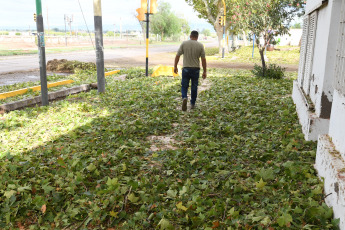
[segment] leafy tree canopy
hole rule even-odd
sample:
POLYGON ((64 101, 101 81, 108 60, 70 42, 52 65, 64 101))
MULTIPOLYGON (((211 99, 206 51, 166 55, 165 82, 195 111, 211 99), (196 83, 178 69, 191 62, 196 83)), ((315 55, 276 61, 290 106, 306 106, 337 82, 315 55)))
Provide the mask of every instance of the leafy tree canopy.
POLYGON ((180 34, 181 33, 187 33, 187 35, 190 31, 190 27, 187 21, 187 20, 177 17, 174 12, 172 12, 170 3, 165 2, 161 2, 158 7, 158 11, 157 14, 153 15, 151 18, 151 22, 150 24, 152 33, 161 35, 163 37, 161 38, 169 37, 180 34))

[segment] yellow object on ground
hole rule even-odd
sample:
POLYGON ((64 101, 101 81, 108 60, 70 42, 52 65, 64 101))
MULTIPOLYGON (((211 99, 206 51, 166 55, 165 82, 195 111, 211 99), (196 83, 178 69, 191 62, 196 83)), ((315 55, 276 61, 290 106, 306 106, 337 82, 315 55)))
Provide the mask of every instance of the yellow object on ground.
POLYGON ((106 71, 105 76, 108 76, 119 73, 120 71, 121 70, 117 70, 113 71, 107 72, 106 71))
MULTIPOLYGON (((15 96, 24 94, 28 92, 29 90, 30 89, 34 91, 39 91, 41 90, 41 86, 33 86, 35 87, 25 88, 27 89, 22 89, 14 91, 3 93, 0 94, 0 99, 5 99, 10 97, 14 97, 15 96)), ((48 88, 50 88, 65 85, 70 84, 75 82, 72 80, 65 80, 63 81, 57 82, 48 84, 48 88)))
MULTIPOLYGON (((178 77, 179 75, 180 74, 175 74, 174 71, 174 67, 172 66, 165 66, 159 65, 155 67, 154 70, 153 74, 151 75, 152 77, 165 76, 171 76, 178 77)), ((179 68, 179 73, 181 72, 181 68, 179 68)))

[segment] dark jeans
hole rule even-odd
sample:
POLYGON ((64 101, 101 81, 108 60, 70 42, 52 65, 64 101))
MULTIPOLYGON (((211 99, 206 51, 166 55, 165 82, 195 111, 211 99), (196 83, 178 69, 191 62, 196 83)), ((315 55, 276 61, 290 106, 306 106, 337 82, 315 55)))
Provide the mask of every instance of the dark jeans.
POLYGON ((182 80, 181 84, 182 86, 181 90, 182 94, 182 99, 187 98, 187 94, 189 86, 189 82, 191 81, 192 82, 191 89, 191 101, 190 101, 192 105, 195 105, 197 97, 198 89, 198 84, 200 73, 200 69, 198 68, 183 68, 182 73, 182 80))

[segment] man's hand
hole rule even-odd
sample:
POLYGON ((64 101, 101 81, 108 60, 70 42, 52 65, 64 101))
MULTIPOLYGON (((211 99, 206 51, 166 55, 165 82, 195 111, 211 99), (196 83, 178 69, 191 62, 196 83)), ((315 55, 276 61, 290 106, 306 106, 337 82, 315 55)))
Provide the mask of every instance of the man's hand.
POLYGON ((178 68, 176 67, 174 67, 174 73, 177 74, 178 74, 178 68))
POLYGON ((204 71, 202 76, 204 80, 205 79, 207 78, 207 73, 208 72, 204 71))

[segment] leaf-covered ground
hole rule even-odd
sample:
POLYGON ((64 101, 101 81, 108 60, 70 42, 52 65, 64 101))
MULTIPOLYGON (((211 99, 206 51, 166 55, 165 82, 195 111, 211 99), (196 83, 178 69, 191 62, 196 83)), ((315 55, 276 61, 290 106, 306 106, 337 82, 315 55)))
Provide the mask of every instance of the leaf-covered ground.
POLYGON ((49 108, 31 108, 0 115, 0 220, 0 229, 28 228, 33 229, 230 229, 335 229, 336 221, 332 221, 332 212, 323 201, 322 184, 318 179, 313 168, 316 144, 304 141, 290 95, 292 80, 269 80, 253 78, 247 71, 212 70, 209 75, 210 89, 200 93, 198 108, 185 113, 180 110, 180 84, 178 78, 135 78, 124 81, 108 80, 107 93, 99 95, 94 91, 73 96, 54 103, 49 108))

